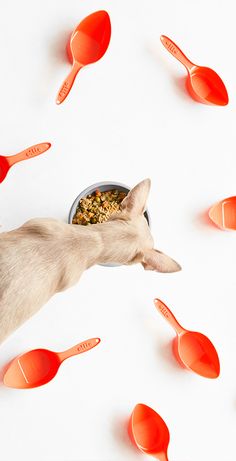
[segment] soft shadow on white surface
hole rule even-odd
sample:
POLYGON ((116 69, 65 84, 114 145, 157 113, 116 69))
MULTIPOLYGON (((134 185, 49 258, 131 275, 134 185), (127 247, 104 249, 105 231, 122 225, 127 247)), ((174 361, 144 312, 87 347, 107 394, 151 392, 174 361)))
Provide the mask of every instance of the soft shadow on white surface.
POLYGON ((69 29, 58 31, 54 38, 49 45, 47 49, 49 62, 50 62, 60 68, 62 63, 66 63, 70 64, 69 58, 68 57, 66 48, 67 44, 70 39, 72 31, 72 30, 68 28, 69 29))
POLYGON ((138 450, 132 443, 129 437, 128 433, 129 417, 123 417, 117 418, 119 417, 114 417, 113 425, 112 426, 112 430, 113 436, 116 441, 120 445, 125 449, 132 452, 137 455, 139 454, 138 450))
MULTIPOLYGON (((173 89, 180 99, 192 102, 191 98, 187 91, 186 86, 187 71, 183 68, 182 70, 183 75, 181 76, 176 75, 175 70, 174 72, 175 66, 170 65, 172 64, 168 62, 172 55, 168 56, 168 52, 166 52, 167 55, 165 60, 164 53, 160 51, 159 43, 150 42, 146 45, 146 49, 150 56, 156 64, 157 70, 161 66, 164 71, 165 76, 166 80, 172 84, 173 89)), ((182 67, 182 63, 179 63, 182 67)))
POLYGON ((211 220, 208 213, 210 213, 206 210, 204 210, 196 215, 196 219, 202 227, 208 228, 213 230, 219 230, 219 229, 211 220))
POLYGON ((163 365, 166 369, 168 364, 170 369, 175 370, 180 372, 184 370, 185 371, 183 367, 180 366, 175 358, 172 350, 173 340, 169 341, 166 341, 158 342, 157 348, 158 354, 158 359, 162 358, 163 360, 163 365))

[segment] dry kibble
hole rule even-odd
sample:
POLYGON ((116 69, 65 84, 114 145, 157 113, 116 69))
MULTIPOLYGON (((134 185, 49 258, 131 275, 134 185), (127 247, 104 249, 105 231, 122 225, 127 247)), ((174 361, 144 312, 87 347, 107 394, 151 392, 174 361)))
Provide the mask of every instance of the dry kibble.
POLYGON ((97 190, 92 194, 90 194, 80 200, 75 214, 72 221, 73 224, 87 225, 101 223, 108 220, 111 214, 115 212, 119 212, 121 203, 127 194, 124 192, 115 189, 103 192, 97 190))

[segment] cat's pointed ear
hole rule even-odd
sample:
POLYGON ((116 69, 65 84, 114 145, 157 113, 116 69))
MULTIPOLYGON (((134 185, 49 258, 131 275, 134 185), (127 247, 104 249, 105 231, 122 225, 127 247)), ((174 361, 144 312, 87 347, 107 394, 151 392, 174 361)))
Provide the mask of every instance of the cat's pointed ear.
POLYGON ((181 270, 181 266, 175 261, 171 258, 163 253, 157 250, 153 249, 149 250, 146 250, 143 254, 143 258, 141 262, 145 270, 151 270, 159 272, 167 273, 176 272, 181 270))
POLYGON ((137 216, 143 214, 146 208, 146 204, 148 196, 150 189, 151 183, 150 179, 145 179, 139 183, 132 189, 130 191, 121 204, 121 210, 126 212, 133 216, 137 216))

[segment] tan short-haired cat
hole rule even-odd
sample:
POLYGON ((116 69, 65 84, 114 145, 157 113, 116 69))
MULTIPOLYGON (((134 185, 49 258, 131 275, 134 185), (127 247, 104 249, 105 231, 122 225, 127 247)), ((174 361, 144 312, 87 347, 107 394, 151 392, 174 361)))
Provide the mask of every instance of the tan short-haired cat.
POLYGON ((43 306, 55 293, 64 290, 78 282, 82 272, 95 264, 112 262, 127 265, 141 263, 145 269, 161 272, 174 272, 181 269, 179 265, 169 257, 153 248, 154 244, 147 222, 143 214, 150 188, 150 180, 146 179, 134 187, 123 201, 120 212, 115 214, 105 223, 86 226, 68 224, 52 219, 33 219, 27 222, 18 229, 0 234, 0 342, 43 306))

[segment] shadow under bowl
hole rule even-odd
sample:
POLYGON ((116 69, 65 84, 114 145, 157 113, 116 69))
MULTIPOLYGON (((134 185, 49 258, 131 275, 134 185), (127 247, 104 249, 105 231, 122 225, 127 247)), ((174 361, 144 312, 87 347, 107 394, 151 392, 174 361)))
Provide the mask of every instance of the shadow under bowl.
MULTIPOLYGON (((68 219, 68 223, 72 225, 72 221, 77 209, 80 200, 90 194, 93 194, 98 188, 101 192, 105 192, 114 189, 124 192, 127 194, 131 189, 131 188, 124 184, 119 182, 111 181, 103 181, 94 184, 90 186, 85 189, 77 196, 72 205, 69 214, 68 219)), ((150 216, 148 210, 144 211, 144 215, 146 219, 149 226, 150 228, 150 216)), ((99 264, 102 266, 111 267, 115 267, 120 266, 120 264, 112 263, 109 263, 105 264, 99 264)))

